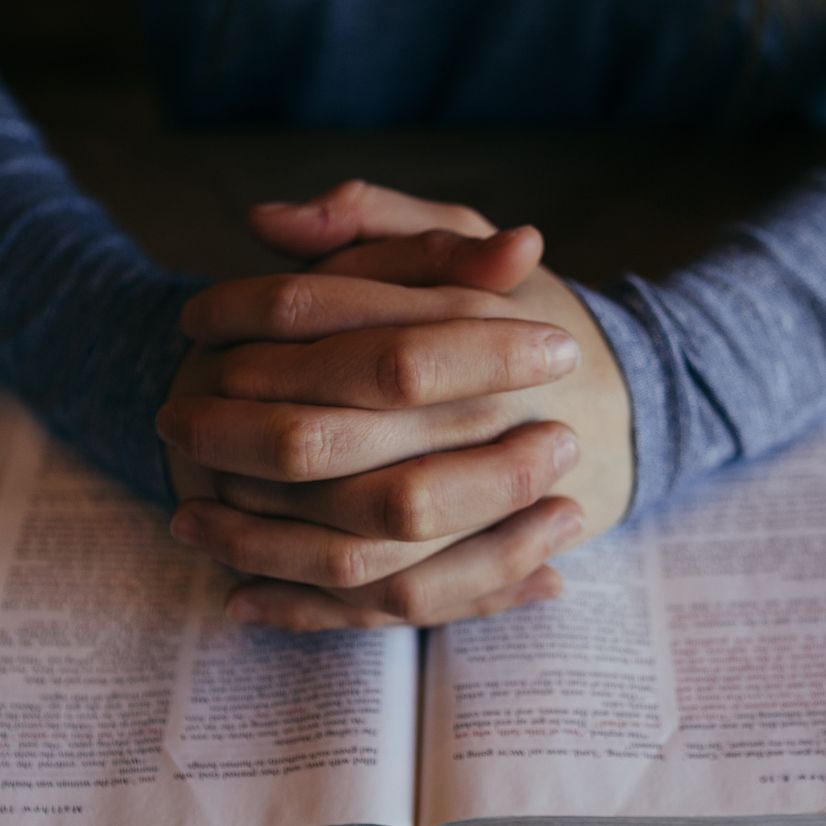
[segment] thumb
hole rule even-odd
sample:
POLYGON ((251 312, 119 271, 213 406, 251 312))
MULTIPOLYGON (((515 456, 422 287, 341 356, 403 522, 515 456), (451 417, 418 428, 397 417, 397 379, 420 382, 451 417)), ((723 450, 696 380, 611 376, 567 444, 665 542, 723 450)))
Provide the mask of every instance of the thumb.
POLYGON ((351 246, 317 263, 312 269, 314 273, 363 278, 411 286, 451 285, 503 293, 510 293, 539 265, 543 250, 542 235, 531 225, 496 233, 485 239, 471 238, 444 230, 433 230, 419 234, 351 246))
POLYGON ((475 238, 486 238, 495 232, 493 225, 469 207, 420 199, 398 191, 355 180, 346 182, 307 202, 293 203, 282 202, 261 204, 250 209, 249 220, 252 230, 264 243, 298 259, 317 258, 357 242, 416 234, 439 228, 475 238))

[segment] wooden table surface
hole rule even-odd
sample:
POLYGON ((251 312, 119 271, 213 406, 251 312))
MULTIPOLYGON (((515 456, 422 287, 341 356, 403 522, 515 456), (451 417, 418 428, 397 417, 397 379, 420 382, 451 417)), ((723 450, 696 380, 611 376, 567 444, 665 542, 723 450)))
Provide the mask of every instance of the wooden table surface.
POLYGON ((256 200, 305 198, 349 177, 361 177, 428 197, 468 202, 502 226, 533 223, 546 235, 546 263, 560 273, 593 283, 604 283, 627 269, 655 279, 708 247, 723 223, 747 216, 793 184, 814 163, 826 163, 825 138, 785 128, 715 136, 681 132, 612 134, 529 130, 312 131, 243 129, 219 132, 177 131, 164 123, 149 86, 139 80, 109 82, 97 75, 68 81, 17 85, 15 91, 84 187, 106 202, 120 222, 161 262, 175 269, 219 276, 246 275, 282 269, 287 265, 249 239, 244 223, 245 209, 256 200))

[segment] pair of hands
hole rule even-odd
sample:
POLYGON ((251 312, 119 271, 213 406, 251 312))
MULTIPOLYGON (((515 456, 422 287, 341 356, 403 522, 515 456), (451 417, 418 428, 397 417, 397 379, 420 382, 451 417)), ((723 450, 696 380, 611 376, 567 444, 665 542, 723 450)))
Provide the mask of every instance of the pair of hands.
POLYGON ((190 300, 181 322, 194 343, 158 416, 158 432, 167 443, 174 485, 182 502, 172 522, 173 536, 240 571, 262 577, 237 588, 226 604, 234 619, 304 630, 406 623, 429 625, 491 613, 558 594, 562 582, 544 560, 618 520, 632 489, 628 405, 623 382, 603 339, 579 301, 557 278, 539 266, 543 240, 532 227, 501 233, 468 208, 427 202, 359 182, 349 182, 307 204, 261 206, 251 216, 257 233, 278 249, 303 260, 327 256, 307 274, 262 277, 216 284, 190 300))

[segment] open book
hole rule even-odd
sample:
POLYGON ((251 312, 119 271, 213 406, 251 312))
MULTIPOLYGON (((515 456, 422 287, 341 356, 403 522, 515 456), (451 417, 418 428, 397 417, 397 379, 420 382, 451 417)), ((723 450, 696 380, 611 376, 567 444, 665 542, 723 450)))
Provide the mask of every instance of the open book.
POLYGON ((551 823, 630 823, 642 818, 751 816, 758 823, 826 823, 826 435, 821 434, 770 460, 742 468, 692 492, 669 510, 601 539, 559 561, 568 589, 561 599, 489 620, 460 623, 424 634, 408 629, 304 635, 233 626, 222 618, 220 604, 233 574, 169 541, 165 518, 51 443, 16 404, 0 402, 0 824, 74 824, 112 826, 175 824, 267 826, 360 823, 431 826, 468 819, 541 817, 551 823))

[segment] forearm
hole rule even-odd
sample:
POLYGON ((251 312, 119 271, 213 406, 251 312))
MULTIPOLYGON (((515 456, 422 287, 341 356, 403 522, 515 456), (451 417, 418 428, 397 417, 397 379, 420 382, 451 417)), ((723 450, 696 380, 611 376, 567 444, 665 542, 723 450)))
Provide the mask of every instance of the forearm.
POLYGON ((176 326, 180 306, 193 291, 197 282, 168 274, 147 258, 110 220, 101 206, 77 191, 61 165, 48 154, 39 135, 18 110, 5 89, 0 84, 0 379, 30 403, 51 427, 77 444, 103 465, 151 497, 167 501, 169 494, 160 445, 153 428, 154 417, 186 345, 176 326))
POLYGON ((582 297, 599 320, 617 356, 628 385, 633 407, 636 477, 633 510, 638 511, 689 480, 737 458, 754 456, 794 437, 826 413, 826 175, 821 171, 786 201, 760 219, 732 229, 726 243, 658 286, 628 276, 608 298, 581 290, 582 297))

